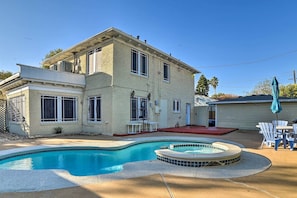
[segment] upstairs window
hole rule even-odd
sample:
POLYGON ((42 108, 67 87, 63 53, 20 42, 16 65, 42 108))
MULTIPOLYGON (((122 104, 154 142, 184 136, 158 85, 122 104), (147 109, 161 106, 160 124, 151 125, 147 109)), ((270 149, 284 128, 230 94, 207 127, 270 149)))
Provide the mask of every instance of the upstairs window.
POLYGON ((131 72, 142 76, 148 76, 148 62, 147 55, 141 52, 137 51, 133 49, 131 51, 131 72))
POLYGON ((176 113, 180 113, 181 107, 181 101, 176 99, 174 100, 173 101, 173 112, 176 113))
POLYGON ((169 82, 170 78, 170 65, 166 63, 164 63, 163 66, 163 80, 169 82))
POLYGON ((102 52, 101 47, 90 51, 87 54, 87 64, 88 74, 92 74, 97 72, 101 72, 102 70, 102 52))

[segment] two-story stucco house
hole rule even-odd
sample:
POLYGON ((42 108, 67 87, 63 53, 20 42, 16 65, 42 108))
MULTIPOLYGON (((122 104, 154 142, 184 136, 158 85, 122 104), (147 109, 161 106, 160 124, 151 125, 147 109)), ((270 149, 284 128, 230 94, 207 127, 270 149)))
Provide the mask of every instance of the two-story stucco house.
POLYGON ((160 128, 187 125, 191 124, 194 102, 194 74, 199 73, 196 69, 142 41, 115 28, 110 28, 44 61, 51 69, 45 69, 19 64, 20 72, 0 82, 0 89, 7 101, 9 116, 8 127, 11 132, 32 136, 54 134, 57 127, 62 127, 62 133, 78 133, 82 132, 111 135, 132 133, 143 130, 152 130, 156 127, 160 128))

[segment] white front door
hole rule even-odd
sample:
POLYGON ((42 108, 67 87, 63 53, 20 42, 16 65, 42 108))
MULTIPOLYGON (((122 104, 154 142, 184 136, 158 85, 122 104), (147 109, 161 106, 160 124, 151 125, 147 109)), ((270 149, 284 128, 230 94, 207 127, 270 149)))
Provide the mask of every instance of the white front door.
POLYGON ((161 99, 160 102, 160 119, 159 128, 166 128, 168 127, 167 114, 167 100, 161 99))
POLYGON ((191 104, 190 103, 186 103, 186 125, 190 125, 191 123, 191 104))

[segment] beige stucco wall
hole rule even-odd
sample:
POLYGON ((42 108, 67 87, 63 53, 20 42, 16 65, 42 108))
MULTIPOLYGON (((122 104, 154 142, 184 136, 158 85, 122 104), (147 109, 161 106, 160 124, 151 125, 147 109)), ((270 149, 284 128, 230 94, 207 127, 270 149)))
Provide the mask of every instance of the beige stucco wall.
POLYGON ((81 73, 85 74, 86 72, 86 63, 87 57, 86 56, 86 52, 82 53, 81 53, 79 57, 80 63, 80 68, 81 66, 80 70, 80 74, 81 73))
MULTIPOLYGON (((272 113, 270 109, 271 103, 252 103, 254 104, 248 103, 250 104, 225 104, 217 105, 216 118, 216 127, 232 127, 241 129, 256 130, 256 124, 259 122, 270 122, 275 119, 276 119, 276 115, 272 113)), ((284 102, 280 104, 282 105, 283 111, 278 114, 278 119, 291 121, 297 118, 297 107, 296 103, 290 103, 284 102)))
POLYGON ((112 88, 111 86, 112 82, 112 78, 110 75, 103 73, 96 73, 94 74, 86 77, 86 87, 83 102, 83 131, 85 132, 97 134, 102 134, 111 135, 110 132, 112 129, 112 103, 112 88), (100 96, 101 98, 101 122, 89 122, 87 121, 88 111, 88 97, 90 97, 91 96, 100 96))
MULTIPOLYGON (((101 47, 102 57, 102 72, 104 72, 111 75, 113 70, 113 67, 111 67, 113 56, 113 45, 112 41, 108 41, 108 42, 101 43, 97 45, 91 47, 81 51, 76 54, 76 56, 80 62, 79 64, 80 66, 80 72, 78 73, 86 74, 87 72, 87 54, 88 52, 97 48, 101 47)), ((74 62, 74 57, 71 56, 71 57, 66 58, 65 61, 74 62)))
POLYGON ((8 101, 14 97, 25 96, 25 115, 23 115, 25 119, 25 121, 23 122, 14 122, 8 121, 8 123, 9 131, 17 134, 24 135, 26 136, 30 134, 30 127, 29 129, 30 123, 30 111, 29 107, 30 105, 30 101, 28 100, 29 96, 29 90, 24 86, 19 89, 13 90, 9 92, 8 92, 6 96, 8 101))
POLYGON ((31 127, 30 133, 32 136, 37 135, 50 134, 55 132, 54 128, 57 127, 62 127, 63 129, 62 133, 67 134, 80 133, 82 130, 82 107, 81 103, 82 99, 82 90, 80 89, 75 89, 71 88, 74 92, 80 92, 78 93, 69 93, 70 89, 70 88, 58 87, 53 86, 52 88, 48 87, 50 90, 45 89, 41 90, 30 90, 30 106, 31 118, 32 122, 30 122, 30 129, 31 127), (77 121, 72 122, 57 122, 53 123, 47 122, 42 122, 40 121, 41 113, 41 95, 57 96, 72 97, 76 97, 77 99, 77 121))
POLYGON ((51 86, 47 86, 45 90, 30 90, 30 113, 31 117, 30 128, 30 132, 31 136, 40 135, 51 134, 55 133, 54 127, 63 127, 62 134, 71 134, 80 133, 82 130, 82 114, 79 112, 82 112, 82 90, 78 88, 74 89, 74 88, 67 87, 51 86), (73 121, 67 122, 57 122, 53 123, 47 122, 40 122, 41 116, 41 95, 57 96, 72 97, 77 97, 77 121, 71 122, 73 121))
MULTIPOLYGON (((86 77, 86 89, 84 98, 83 127, 83 131, 110 135, 117 134, 123 134, 127 133, 127 125, 130 121, 130 93, 134 90, 136 97, 147 97, 150 92, 151 98, 148 105, 148 112, 149 120, 159 122, 159 114, 155 112, 155 108, 159 107, 155 105, 155 101, 166 100, 168 105, 167 109, 168 127, 175 126, 177 122, 181 125, 185 125, 186 121, 186 103, 190 103, 193 110, 194 96, 194 79, 192 73, 183 69, 179 68, 175 65, 169 62, 170 66, 170 82, 163 82, 163 63, 167 61, 144 50, 116 40, 113 43, 102 47, 102 61, 104 66, 101 73, 96 73, 86 77), (147 54, 148 58, 149 71, 148 78, 131 73, 131 50, 132 48, 147 54), (102 109, 102 121, 99 123, 87 123, 87 117, 88 110, 87 105, 87 96, 101 95, 102 109), (181 113, 172 113, 172 104, 174 99, 181 99, 181 113)), ((193 116, 190 117, 194 120, 193 116)))
MULTIPOLYGON (((127 133, 127 125, 130 121, 130 96, 133 89, 136 97, 146 97, 150 92, 149 87, 151 74, 149 73, 149 77, 145 77, 141 76, 131 73, 131 48, 137 49, 136 48, 122 43, 115 40, 114 45, 114 55, 113 60, 114 64, 113 75, 113 97, 112 95, 113 105, 112 111, 113 117, 113 133, 122 134, 127 133)), ((149 71, 151 73, 151 68, 149 64, 149 71)), ((148 119, 153 120, 153 116, 148 119)), ((150 111, 148 114, 151 115, 150 111)))
POLYGON ((206 126, 207 128, 209 120, 209 118, 208 120, 209 114, 209 110, 208 106, 195 106, 194 109, 194 121, 195 119, 194 123, 195 125, 206 126))
POLYGON ((159 122, 159 113, 154 112, 156 108, 159 108, 160 100, 167 100, 167 109, 168 127, 174 127, 178 121, 180 126, 187 124, 186 123, 186 103, 191 104, 192 110, 192 114, 191 118, 193 123, 194 89, 194 78, 192 73, 147 51, 137 47, 128 45, 121 42, 115 41, 114 46, 114 60, 113 83, 113 114, 116 120, 117 125, 114 131, 118 133, 126 133, 126 125, 130 119, 130 94, 134 89, 135 93, 135 96, 142 97, 146 97, 150 92, 151 96, 148 110, 149 120, 159 122), (131 49, 133 48, 141 52, 147 54, 149 71, 148 77, 141 76, 131 73, 131 49), (170 64, 170 81, 168 82, 163 81, 163 62, 170 64), (181 100, 181 113, 173 113, 172 109, 173 99, 177 99, 181 100), (158 105, 155 105, 155 101, 158 101, 158 105), (118 113, 121 115, 117 117, 118 113))
POLYGON ((13 122, 9 122, 9 130, 14 133, 31 136, 41 136, 54 134, 55 132, 54 127, 61 127, 63 128, 62 132, 65 134, 71 134, 80 133, 82 130, 82 120, 80 112, 82 112, 82 107, 81 103, 82 99, 82 90, 78 88, 69 88, 56 86, 32 84, 26 84, 23 88, 8 94, 8 98, 12 98, 17 96, 24 95, 25 97, 25 122, 19 123, 13 122), (76 122, 41 122, 41 95, 58 96, 62 96, 77 97, 77 107, 78 113, 76 122))
MULTIPOLYGON (((152 52, 138 46, 132 46, 132 44, 114 38, 106 42, 101 43, 88 49, 78 52, 77 56, 80 60, 81 69, 81 73, 86 73, 86 53, 91 50, 101 46, 102 52, 102 64, 101 71, 90 75, 86 75, 86 85, 85 89, 58 85, 53 82, 46 84, 39 84, 37 89, 28 87, 27 91, 21 94, 26 94, 26 99, 28 111, 27 120, 28 124, 25 130, 19 129, 20 125, 10 125, 12 130, 20 132, 30 133, 30 136, 54 134, 54 128, 59 126, 63 128, 63 133, 75 133, 86 132, 90 133, 111 135, 116 134, 127 134, 127 125, 130 120, 130 95, 133 90, 136 97, 142 97, 146 98, 150 94, 150 100, 148 103, 148 119, 151 121, 160 122, 160 112, 155 110, 160 108, 160 101, 167 101, 167 111, 163 110, 167 115, 166 127, 174 127, 177 123, 181 126, 186 125, 186 104, 191 104, 191 125, 195 120, 193 115, 194 99, 194 75, 189 71, 152 52), (41 107, 41 103, 40 99, 41 95, 64 96, 78 97, 78 122, 50 123, 48 122, 40 123, 41 107), (147 77, 142 76, 131 73, 131 49, 135 49, 143 53, 147 54, 149 72, 147 77), (88 122, 88 96, 101 96, 101 122, 88 122), (170 64, 170 81, 166 83, 163 79, 163 62, 170 64), (181 112, 177 113, 173 113, 173 100, 177 99, 181 101, 181 112)), ((67 57, 66 61, 73 62, 73 57, 67 57)))
POLYGON ((113 87, 113 52, 114 48, 112 42, 102 46, 102 72, 99 72, 86 76, 86 85, 83 103, 83 131, 85 132, 97 134, 113 135, 114 127, 114 117, 112 109, 114 108, 112 89, 113 87), (88 122, 87 118, 88 114, 88 96, 101 96, 101 122, 88 122))
POLYGON ((127 133, 127 124, 130 120, 130 92, 125 89, 117 87, 113 87, 112 98, 112 110, 111 108, 112 114, 112 133, 115 134, 123 134, 127 133))

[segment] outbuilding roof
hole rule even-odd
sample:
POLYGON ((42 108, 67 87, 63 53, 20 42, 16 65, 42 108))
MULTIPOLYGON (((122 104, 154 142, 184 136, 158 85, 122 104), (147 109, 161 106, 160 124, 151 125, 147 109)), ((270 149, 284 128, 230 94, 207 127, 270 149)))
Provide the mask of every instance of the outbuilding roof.
MULTIPOLYGON (((240 96, 236 98, 232 98, 218 101, 209 102, 208 104, 235 104, 252 103, 263 103, 272 102, 273 97, 271 96, 273 95, 252 95, 248 96, 240 96)), ((297 98, 281 97, 279 97, 280 102, 297 102, 297 98)))

